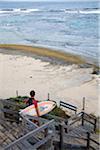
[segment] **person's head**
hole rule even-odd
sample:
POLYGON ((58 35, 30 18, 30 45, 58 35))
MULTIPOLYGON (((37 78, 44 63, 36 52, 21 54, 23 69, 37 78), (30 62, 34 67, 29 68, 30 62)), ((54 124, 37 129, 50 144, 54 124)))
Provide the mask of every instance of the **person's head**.
POLYGON ((31 91, 30 92, 30 96, 33 97, 35 96, 35 91, 33 90, 31 91))

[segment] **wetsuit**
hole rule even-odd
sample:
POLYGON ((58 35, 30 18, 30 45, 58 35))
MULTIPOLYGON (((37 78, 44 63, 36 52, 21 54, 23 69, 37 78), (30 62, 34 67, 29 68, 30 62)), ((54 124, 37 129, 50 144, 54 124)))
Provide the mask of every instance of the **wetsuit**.
POLYGON ((26 103, 26 105, 27 103, 29 107, 31 105, 34 104, 37 114, 37 116, 39 116, 38 107, 38 101, 36 100, 32 97, 31 98, 30 97, 26 103))

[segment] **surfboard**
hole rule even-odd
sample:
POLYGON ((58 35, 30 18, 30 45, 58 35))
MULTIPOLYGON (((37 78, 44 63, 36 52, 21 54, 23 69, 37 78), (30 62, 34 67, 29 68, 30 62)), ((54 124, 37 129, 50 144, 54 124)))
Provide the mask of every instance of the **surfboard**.
MULTIPOLYGON (((42 116, 48 113, 54 109, 56 105, 56 102, 52 101, 41 101, 43 102, 38 102, 38 105, 39 115, 42 116)), ((34 104, 30 106, 29 106, 19 112, 21 113, 19 114, 32 116, 37 116, 36 110, 35 109, 34 104)))

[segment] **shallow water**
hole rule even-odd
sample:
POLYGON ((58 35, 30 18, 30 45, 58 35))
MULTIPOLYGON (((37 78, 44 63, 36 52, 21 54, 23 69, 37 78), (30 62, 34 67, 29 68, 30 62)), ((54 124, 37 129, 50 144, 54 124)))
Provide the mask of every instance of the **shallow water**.
POLYGON ((100 13, 99 7, 97 2, 78 2, 74 3, 70 2, 57 3, 37 2, 0 2, 0 43, 9 43, 26 44, 36 46, 41 46, 54 48, 58 50, 61 50, 83 56, 91 58, 95 60, 96 61, 98 61, 99 53, 98 46, 99 48, 99 34, 98 30, 99 26, 98 21, 98 17, 100 13))

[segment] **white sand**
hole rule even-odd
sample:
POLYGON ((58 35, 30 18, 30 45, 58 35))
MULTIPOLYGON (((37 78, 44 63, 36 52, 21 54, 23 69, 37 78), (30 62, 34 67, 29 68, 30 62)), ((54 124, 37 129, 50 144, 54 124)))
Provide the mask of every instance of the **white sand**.
POLYGON ((58 102, 61 100, 75 105, 78 106, 79 110, 80 111, 82 107, 82 100, 84 96, 86 99, 86 112, 91 113, 98 115, 99 115, 99 77, 95 75, 94 77, 91 73, 93 69, 89 68, 82 68, 80 69, 77 65, 63 66, 56 65, 52 65, 48 62, 44 62, 39 59, 35 59, 31 57, 24 56, 18 55, 12 55, 4 54, 0 53, 0 98, 7 98, 16 96, 16 90, 18 90, 19 95, 23 96, 26 95, 30 96, 29 95, 30 90, 34 89, 36 92, 36 99, 42 100, 46 100, 47 98, 48 93, 50 93, 50 98, 58 102))

